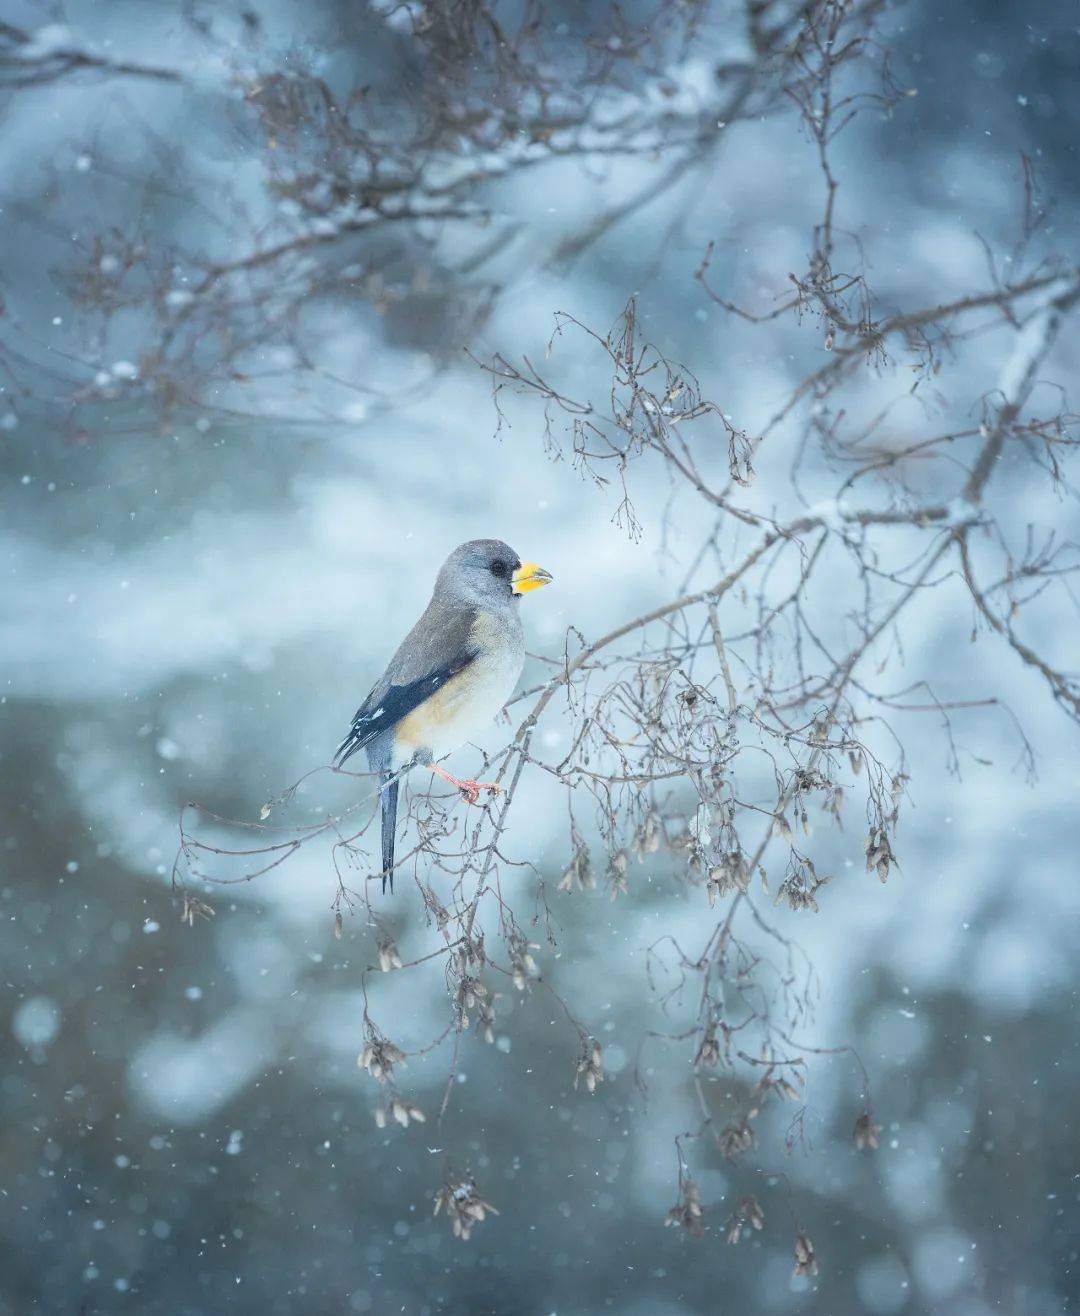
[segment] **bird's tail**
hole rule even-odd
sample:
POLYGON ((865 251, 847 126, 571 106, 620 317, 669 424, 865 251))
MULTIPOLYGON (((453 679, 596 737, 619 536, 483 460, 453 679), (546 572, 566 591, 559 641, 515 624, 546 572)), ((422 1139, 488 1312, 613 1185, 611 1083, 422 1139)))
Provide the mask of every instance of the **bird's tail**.
POLYGON ((385 771, 380 774, 381 785, 380 792, 381 797, 382 889, 385 894, 388 882, 391 893, 393 889, 393 877, 399 780, 398 774, 385 771))

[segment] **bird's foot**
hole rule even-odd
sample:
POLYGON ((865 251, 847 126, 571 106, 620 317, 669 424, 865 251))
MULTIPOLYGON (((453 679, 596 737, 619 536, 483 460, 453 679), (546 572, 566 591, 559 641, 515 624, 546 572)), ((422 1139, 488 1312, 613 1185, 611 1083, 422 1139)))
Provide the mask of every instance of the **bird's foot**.
POLYGON ((503 788, 497 783, 491 782, 482 782, 470 779, 459 779, 437 764, 431 764, 431 770, 461 791, 462 795, 469 804, 476 804, 479 800, 481 791, 486 791, 493 796, 499 794, 503 788))
POLYGON ((498 782, 480 782, 469 779, 457 783, 468 803, 477 804, 481 790, 493 797, 501 793, 502 787, 498 782))

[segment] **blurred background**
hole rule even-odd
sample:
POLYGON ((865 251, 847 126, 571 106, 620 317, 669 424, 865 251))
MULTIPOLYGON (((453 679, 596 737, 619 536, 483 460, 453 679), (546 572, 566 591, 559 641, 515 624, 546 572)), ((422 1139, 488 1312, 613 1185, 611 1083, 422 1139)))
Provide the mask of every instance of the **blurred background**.
MULTIPOLYGON (((2 18, 38 43, 15 70, 77 47, 109 62, 179 70, 182 81, 74 68, 40 80, 0 79, 3 341, 0 404, 0 828, 4 1041, 0 1051, 0 1312, 460 1312, 660 1315, 670 1312, 1066 1313, 1080 1308, 1077 800, 1079 734, 1008 649, 967 645, 973 619, 935 598, 907 637, 906 664, 1008 700, 1037 752, 1038 778, 1027 782, 1012 722, 986 711, 965 716, 959 778, 934 718, 905 726, 913 808, 904 821, 899 872, 883 887, 863 873, 859 830, 825 841, 840 877, 797 929, 822 981, 812 1045, 855 1044, 870 1073, 882 1146, 871 1156, 851 1144, 859 1088, 845 1057, 818 1057, 808 1082, 807 1142, 784 1156, 782 1123, 765 1162, 783 1188, 701 1151, 693 1168, 711 1212, 703 1238, 661 1227, 676 1194, 674 1136, 695 1122, 687 1072, 650 1050, 648 1103, 633 1082, 638 1044, 659 1016, 645 974, 645 946, 701 923, 701 893, 673 881, 662 859, 616 903, 601 889, 560 897, 557 940, 536 958, 604 1045, 607 1080, 592 1098, 572 1088, 579 1041, 541 990, 498 1002, 495 1046, 468 1038, 458 1082, 469 1090, 442 1135, 498 1211, 463 1245, 431 1211, 442 1172, 431 1126, 378 1130, 373 1082, 355 1064, 363 1041, 359 979, 376 943, 361 914, 334 939, 329 856, 313 849, 259 882, 211 894, 215 917, 186 928, 168 885, 185 801, 240 819, 332 752, 356 706, 427 599, 438 563, 462 539, 497 535, 554 573, 555 587, 525 601, 530 651, 558 658, 567 626, 593 637, 677 589, 699 528, 691 508, 665 522, 667 478, 636 477, 639 540, 613 521, 614 500, 544 445, 542 410, 517 407, 497 435, 490 380, 468 355, 542 361, 557 310, 605 332, 634 293, 646 331, 751 433, 822 354, 820 334, 789 320, 754 329, 715 306, 692 276, 713 241, 712 285, 763 306, 803 264, 822 198, 813 149, 791 113, 739 116, 711 157, 575 253, 566 245, 665 167, 665 155, 554 158, 489 185, 485 227, 418 221, 365 260, 362 297, 341 284, 296 313, 294 341, 256 346, 257 368, 201 364, 209 330, 184 360, 203 387, 169 407, 144 381, 156 293, 109 292, 113 275, 154 265, 156 237, 219 262, 242 256, 287 193, 233 79, 247 67, 314 68, 334 86, 368 88, 390 124, 425 92, 405 6, 318 4, 5 3, 2 18), (722 1222, 747 1191, 763 1201, 766 1229, 729 1248, 722 1222), (812 1234, 822 1274, 792 1278, 791 1219, 812 1234), (491 241, 482 288, 469 281, 477 247, 491 241), (88 312, 112 297, 105 330, 88 312)), ((912 98, 859 118, 836 143, 841 225, 864 243, 875 291, 908 308, 986 284, 987 252, 1007 252, 1023 216, 1022 153, 1035 161, 1054 246, 1075 262, 1080 12, 1072 1, 917 3, 884 6, 876 37, 912 98)), ((446 991, 438 968, 372 980, 371 1004, 401 1044, 419 1045, 443 1027, 446 991)), ((691 50, 671 53, 673 98, 697 96, 740 42, 742 6, 712 6, 691 50)), ((512 835, 516 849, 556 880, 570 857, 564 825, 539 788, 512 835)), ((423 955, 433 936, 405 883, 388 915, 403 953, 423 955)), ((403 1081, 422 1108, 438 1107, 449 1058, 439 1050, 411 1062, 403 1081)), ((993 337, 959 371, 958 395, 983 393, 976 371, 1008 356, 993 337)), ((609 6, 555 6, 556 27, 607 30, 609 6)), ((344 787, 317 783, 298 804, 302 818, 341 803, 344 787)), ((602 398, 605 377, 571 351, 565 376, 602 398)), ((1078 359, 1076 333, 1059 346, 1055 379, 1068 387, 1078 359)), ((1016 527, 1034 515, 1020 482, 1006 505, 1016 527)), ((1064 535, 1077 532, 1072 504, 1048 510, 1064 535)), ((622 10, 629 31, 655 20, 645 5, 622 10)), ((165 282, 195 278, 176 257, 165 282)))

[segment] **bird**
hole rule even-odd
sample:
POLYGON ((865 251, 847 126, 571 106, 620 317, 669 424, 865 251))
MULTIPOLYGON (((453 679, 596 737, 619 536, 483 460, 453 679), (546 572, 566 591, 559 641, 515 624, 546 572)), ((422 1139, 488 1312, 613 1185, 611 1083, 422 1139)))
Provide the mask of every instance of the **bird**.
POLYGON ((457 778, 438 761, 477 734, 496 717, 516 687, 524 662, 524 634, 518 606, 523 595, 552 582, 552 575, 534 562, 524 561, 505 543, 496 539, 477 539, 461 544, 450 553, 438 572, 431 600, 352 719, 350 730, 335 752, 333 766, 338 770, 362 748, 380 782, 382 891, 392 890, 400 777, 412 767, 425 766, 458 788, 469 803, 477 803, 481 790, 498 793, 498 784, 457 778))

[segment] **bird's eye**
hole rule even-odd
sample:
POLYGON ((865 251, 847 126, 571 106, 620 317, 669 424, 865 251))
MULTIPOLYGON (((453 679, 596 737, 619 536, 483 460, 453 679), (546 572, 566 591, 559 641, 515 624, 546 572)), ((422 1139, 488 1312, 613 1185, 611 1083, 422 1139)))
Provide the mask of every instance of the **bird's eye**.
POLYGON ((496 560, 491 563, 490 569, 495 576, 501 578, 506 576, 507 572, 506 564, 500 560, 496 560))

